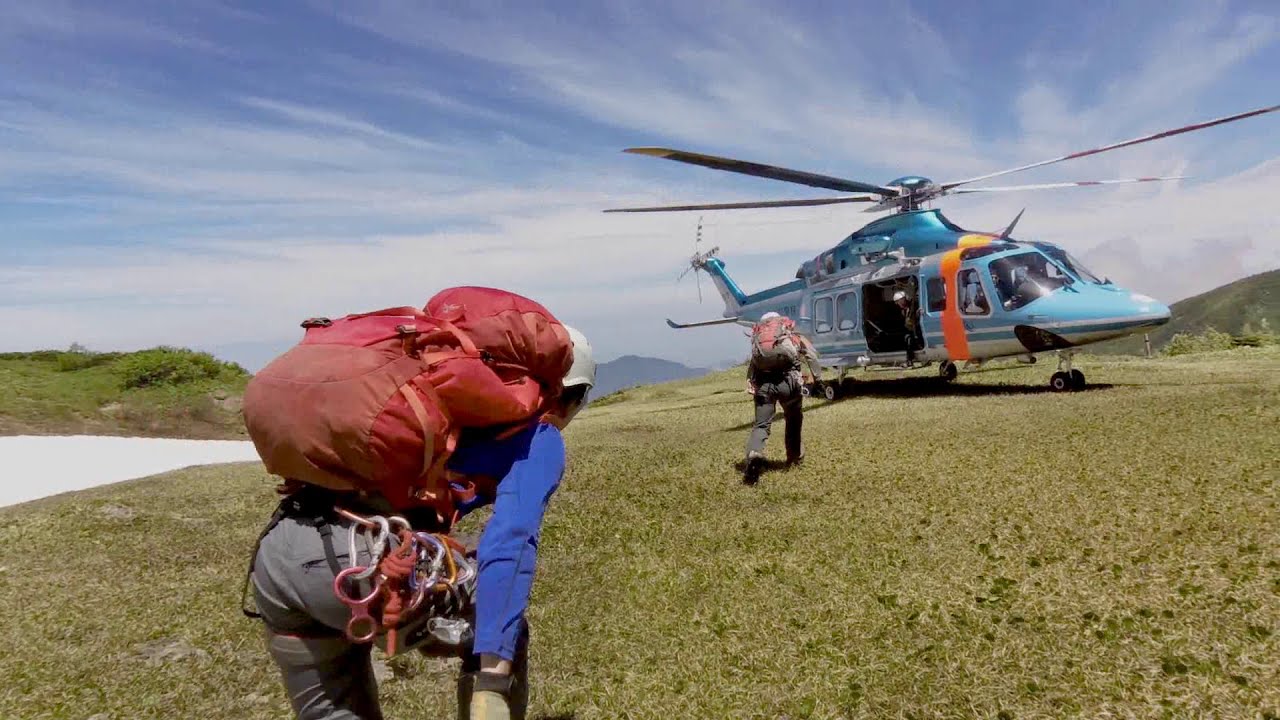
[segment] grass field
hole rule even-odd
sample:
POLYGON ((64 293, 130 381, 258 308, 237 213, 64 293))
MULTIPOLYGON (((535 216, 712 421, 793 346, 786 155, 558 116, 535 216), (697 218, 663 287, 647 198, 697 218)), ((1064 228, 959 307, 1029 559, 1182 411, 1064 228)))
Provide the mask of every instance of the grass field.
MULTIPOLYGON (((1275 718, 1280 704, 1280 347, 1153 360, 1089 359, 1082 365, 1093 387, 1077 394, 1048 393, 1045 365, 966 373, 952 386, 872 374, 859 397, 806 404, 807 463, 803 468, 766 473, 756 487, 742 486, 738 472, 750 410, 740 371, 629 392, 587 412, 569 431, 570 469, 548 515, 532 608, 533 718, 1275 718)), ((271 482, 254 466, 196 469, 0 510, 0 587, 9 652, 0 654, 0 716, 16 718, 286 718, 285 697, 253 624, 236 609, 248 552, 272 505, 271 482)), ((392 663, 382 689, 388 718, 452 717, 452 665, 411 656, 392 663)), ((780 426, 768 451, 782 456, 780 426)))

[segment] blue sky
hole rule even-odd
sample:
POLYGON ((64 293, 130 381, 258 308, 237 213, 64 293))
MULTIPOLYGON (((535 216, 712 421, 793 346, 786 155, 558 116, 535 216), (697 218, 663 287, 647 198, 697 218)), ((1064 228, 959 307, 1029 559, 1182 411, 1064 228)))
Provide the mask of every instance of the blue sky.
MULTIPOLYGON (((83 343, 100 350, 170 343, 212 348, 252 366, 289 345, 303 317, 422 302, 438 288, 461 283, 500 285, 531 294, 592 336, 604 358, 632 351, 703 364, 741 355, 742 336, 732 327, 674 334, 661 319, 700 319, 721 314, 708 282, 699 306, 693 284, 673 282, 691 250, 697 214, 603 215, 602 208, 637 204, 824 196, 824 192, 619 153, 627 145, 666 145, 878 182, 912 172, 943 180, 962 178, 1280 101, 1280 8, 1273 2, 1029 3, 1025 2, 735 3, 454 3, 0 2, 0 351, 83 343)), ((1280 263, 1280 232, 1270 208, 1280 192, 1280 118, 1272 115, 1012 176, 999 184, 1186 173, 1194 179, 1177 183, 946 199, 941 205, 951 218, 974 229, 999 228, 1026 206, 1019 233, 1060 243, 1115 280, 1169 302, 1280 263)), ((876 216, 845 207, 704 214, 705 231, 744 288, 753 289, 789 280, 798 264, 876 216)))

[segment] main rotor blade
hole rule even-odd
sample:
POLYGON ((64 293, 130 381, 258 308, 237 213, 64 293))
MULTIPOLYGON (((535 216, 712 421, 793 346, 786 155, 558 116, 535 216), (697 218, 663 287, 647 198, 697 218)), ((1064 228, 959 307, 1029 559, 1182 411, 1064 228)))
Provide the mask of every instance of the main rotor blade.
POLYGON ((850 180, 757 163, 666 148, 642 147, 625 149, 624 152, 658 157, 720 170, 846 192, 867 192, 885 196, 895 196, 899 194, 896 189, 850 180))
POLYGON ((1280 110, 1280 104, 1270 107, 1259 109, 1156 133, 1120 142, 1094 149, 1073 153, 1056 158, 959 181, 943 183, 942 188, 949 189, 974 182, 1068 160, 1089 156, 1107 151, 1210 127, 1280 110))
POLYGON ((853 196, 841 198, 810 199, 748 202, 673 206, 660 206, 650 207, 606 209, 604 213, 623 212, 652 212, 702 210, 742 209, 757 208, 813 206, 857 202, 876 202, 880 198, 873 196, 853 196))
POLYGON ((1003 186, 972 188, 958 188, 945 193, 952 194, 1016 191, 1102 185, 1186 179, 1187 176, 1169 176, 1165 177, 1153 177, 1126 179, 1118 179, 1094 181, 1084 181, 1008 186, 1003 186))

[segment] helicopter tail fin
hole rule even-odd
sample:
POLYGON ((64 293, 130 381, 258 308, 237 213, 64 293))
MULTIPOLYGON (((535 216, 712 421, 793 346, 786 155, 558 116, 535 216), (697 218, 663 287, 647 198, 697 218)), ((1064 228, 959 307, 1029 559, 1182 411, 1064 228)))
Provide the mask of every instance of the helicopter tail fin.
POLYGON ((746 296, 731 277, 726 272, 722 261, 714 257, 705 257, 696 267, 706 272, 711 278, 725 305, 724 317, 728 318, 738 316, 742 307, 746 301, 746 296))

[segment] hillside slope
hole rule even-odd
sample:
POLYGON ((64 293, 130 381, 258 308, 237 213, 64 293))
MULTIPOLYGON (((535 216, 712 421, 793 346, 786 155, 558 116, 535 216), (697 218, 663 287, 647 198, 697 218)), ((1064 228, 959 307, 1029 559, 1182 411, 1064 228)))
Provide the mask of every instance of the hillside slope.
POLYGON ((240 366, 223 362, 207 354, 171 348, 158 348, 134 353, 94 353, 86 351, 44 351, 0 354, 0 435, 96 434, 203 439, 243 439, 245 435, 239 411, 241 395, 249 376, 240 366))
MULTIPOLYGON (((1172 316, 1170 322, 1150 333, 1153 352, 1158 352, 1175 335, 1181 333, 1198 334, 1209 328, 1233 335, 1259 332, 1266 326, 1274 332, 1280 332, 1280 268, 1244 278, 1193 297, 1182 300, 1170 306, 1172 316)), ((1140 334, 1088 347, 1090 352, 1102 354, 1142 354, 1144 350, 1143 338, 1140 334)))
MULTIPOLYGON (((582 417, 566 432, 570 467, 547 512, 529 618, 532 625, 532 718, 864 718, 1267 717, 1280 707, 1280 503, 1275 482, 1275 429, 1280 422, 1280 347, 1171 358, 1087 360, 1091 389, 1066 395, 1049 392, 1043 366, 965 373, 950 387, 925 377, 866 381, 850 400, 806 402, 807 465, 768 473, 753 488, 742 485, 737 470, 752 412, 737 371, 639 389, 582 417)), ((286 699, 255 624, 236 610, 249 553, 275 502, 271 480, 251 465, 191 470, 0 510, 0 602, 20 610, 8 632, 10 646, 40 651, 0 654, 1 704, 11 717, 289 717, 286 699)), ((414 655, 392 661, 380 685, 388 718, 451 717, 455 664, 414 655)), ((768 454, 783 456, 778 426, 768 454)))
POLYGON ((700 376, 710 371, 702 368, 691 368, 677 362, 656 358, 631 355, 626 355, 598 365, 596 383, 591 396, 600 398, 620 390, 642 385, 646 385, 700 376))

